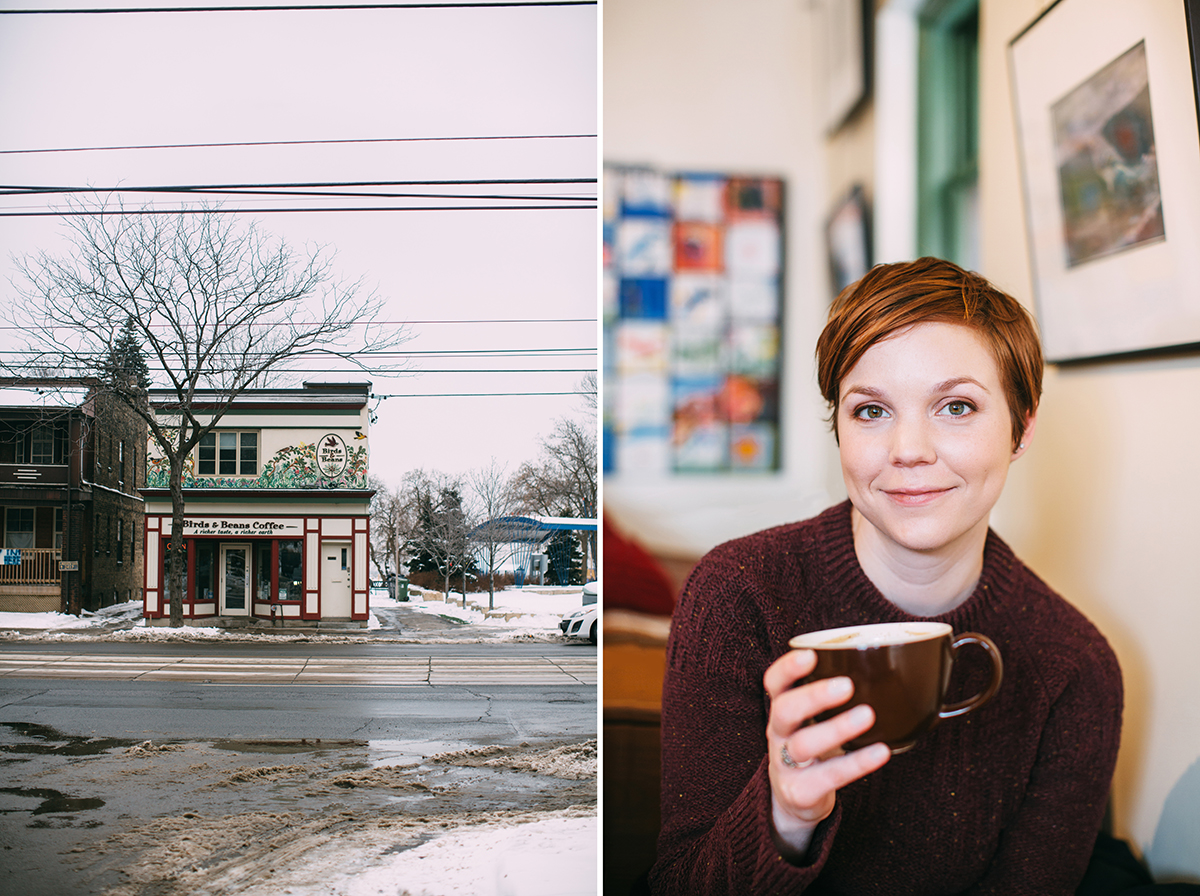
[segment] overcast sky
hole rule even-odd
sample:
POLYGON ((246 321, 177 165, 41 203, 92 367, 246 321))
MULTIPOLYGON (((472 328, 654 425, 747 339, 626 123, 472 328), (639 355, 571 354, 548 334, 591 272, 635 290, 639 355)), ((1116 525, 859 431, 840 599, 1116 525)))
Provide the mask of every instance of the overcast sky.
MULTIPOLYGON (((595 178, 598 168, 598 140, 571 136, 597 134, 597 8, 591 5, 536 8, 338 10, 8 15, 5 10, 97 8, 102 4, 0 0, 0 185, 90 187, 510 179, 595 178), (278 144, 291 141, 395 141, 399 138, 548 136, 553 139, 278 144), (28 150, 264 142, 272 145, 38 152, 28 150)), ((268 196, 226 201, 226 207, 294 210, 256 215, 264 228, 297 246, 316 242, 336 249, 339 274, 364 280, 387 300, 389 319, 414 322, 405 351, 418 352, 420 374, 374 381, 378 419, 372 430, 372 471, 394 485, 412 467, 458 475, 496 460, 512 469, 535 455, 557 416, 584 416, 580 396, 494 393, 567 393, 597 364, 597 209, 294 212, 298 208, 342 208, 364 200, 268 196), (425 353, 450 350, 501 351, 501 356, 435 357, 425 353)), ((52 217, 5 217, 3 213, 61 208, 61 196, 0 196, 0 308, 12 293, 13 253, 65 249, 62 224, 52 217)), ((596 184, 462 187, 463 192, 582 197, 593 207, 596 184)), ((386 199, 373 206, 514 204, 492 200, 386 199)), ((172 203, 170 197, 125 196, 125 204, 172 203)), ((338 374, 312 373, 312 379, 342 379, 338 374)))

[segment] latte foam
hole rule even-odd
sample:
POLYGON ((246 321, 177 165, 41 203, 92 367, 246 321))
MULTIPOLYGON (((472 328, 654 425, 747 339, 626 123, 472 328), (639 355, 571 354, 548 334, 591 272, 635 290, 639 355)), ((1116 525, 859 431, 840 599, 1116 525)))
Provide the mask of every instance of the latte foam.
POLYGON ((805 633, 792 638, 789 643, 792 648, 815 649, 861 648, 909 643, 944 636, 951 633, 951 627, 945 623, 927 622, 904 622, 861 625, 805 633))

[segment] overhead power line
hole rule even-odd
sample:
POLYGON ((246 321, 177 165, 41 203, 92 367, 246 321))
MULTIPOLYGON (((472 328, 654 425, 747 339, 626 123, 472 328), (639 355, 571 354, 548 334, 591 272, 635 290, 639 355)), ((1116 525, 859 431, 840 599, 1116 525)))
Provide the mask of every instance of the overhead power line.
POLYGON ((360 199, 451 199, 464 200, 594 202, 596 195, 546 194, 527 195, 495 193, 484 194, 472 193, 452 193, 357 191, 335 190, 299 190, 279 189, 269 185, 258 187, 219 188, 215 187, 115 187, 102 189, 70 187, 42 188, 16 188, 0 186, 0 196, 37 196, 111 193, 214 195, 237 197, 286 197, 360 199))
POLYGON ((595 393, 587 391, 523 391, 521 392, 486 392, 464 393, 423 393, 389 394, 384 395, 372 394, 372 398, 378 399, 401 398, 441 398, 464 397, 493 397, 516 396, 557 396, 580 395, 594 395, 595 393))
POLYGON ((227 189, 259 189, 268 188, 291 189, 344 188, 377 186, 386 187, 411 186, 467 186, 598 184, 598 179, 594 177, 583 178, 525 178, 479 179, 404 180, 396 181, 292 182, 269 184, 260 183, 254 184, 161 185, 154 186, 76 187, 16 185, 0 185, 0 191, 9 191, 15 194, 73 192, 98 193, 151 191, 155 192, 184 191, 200 189, 214 190, 227 189))
POLYGON ((598 6, 598 0, 500 0, 497 2, 394 3, 328 4, 298 4, 236 6, 120 7, 105 7, 70 9, 30 9, 0 10, 0 15, 79 15, 153 13, 248 12, 407 9, 465 9, 598 6))
POLYGON ((213 213, 226 215, 283 213, 287 214, 363 212, 409 212, 547 210, 563 211, 574 210, 596 210, 599 204, 595 201, 586 204, 568 205, 465 205, 425 206, 363 206, 291 208, 287 207, 194 209, 185 207, 165 209, 102 210, 90 211, 71 210, 59 211, 40 210, 36 211, 0 211, 0 217, 72 217, 89 216, 104 217, 124 215, 153 215, 198 214, 213 213))
POLYGON ((498 324, 515 323, 519 324, 536 323, 597 323, 597 319, 593 317, 585 318, 527 318, 483 319, 425 320, 397 321, 382 321, 372 322, 372 325, 386 326, 393 325, 420 325, 443 324, 498 324))
MULTIPOLYGON (((500 374, 513 373, 518 374, 593 373, 597 372, 596 367, 584 367, 582 368, 472 368, 453 369, 419 368, 393 373, 397 375, 452 374, 500 374)), ((315 373, 348 373, 355 371, 351 368, 326 368, 322 369, 308 368, 285 368, 289 371, 315 373)), ((376 375, 383 376, 381 372, 376 375)))
POLYGON ((316 140, 212 142, 202 143, 120 145, 27 149, 0 149, 0 155, 68 153, 159 149, 234 148, 320 145, 344 145, 393 143, 530 140, 597 139, 597 134, 547 134, 543 135, 490 135, 464 136, 326 139, 316 140))
MULTIPOLYGON (((402 351, 397 350, 377 351, 372 350, 349 352, 351 356, 378 359, 402 359, 410 357, 438 357, 453 358, 476 357, 505 357, 518 356, 524 358, 544 356, 559 357, 583 354, 595 354, 597 349, 593 347, 572 348, 465 349, 402 351)), ((228 357, 253 359, 263 357, 258 353, 243 353, 219 352, 210 356, 216 359, 228 357)), ((298 353, 296 357, 327 357, 336 352, 314 350, 298 353)), ((30 355, 30 350, 6 349, 0 351, 0 355, 30 355)), ((72 357, 85 355, 89 353, 67 350, 64 354, 72 357)), ((41 352, 41 357, 49 357, 49 352, 41 352)), ((8 327, 4 329, 20 329, 15 327, 8 327)))
POLYGON ((95 186, 0 184, 0 197, 135 194, 162 194, 166 196, 213 196, 294 199, 299 197, 362 200, 356 204, 333 206, 303 206, 281 205, 256 208, 218 205, 195 207, 172 205, 131 207, 103 205, 96 208, 72 207, 56 209, 31 205, 11 207, 0 212, 0 217, 103 217, 127 215, 313 213, 318 212, 536 210, 582 209, 593 210, 599 207, 594 190, 582 191, 508 194, 501 192, 402 192, 389 189, 399 187, 523 187, 596 185, 597 177, 578 178, 526 178, 383 181, 185 184, 168 184, 129 186, 95 186), (435 204, 407 205, 375 205, 374 201, 402 199, 433 200, 435 204))

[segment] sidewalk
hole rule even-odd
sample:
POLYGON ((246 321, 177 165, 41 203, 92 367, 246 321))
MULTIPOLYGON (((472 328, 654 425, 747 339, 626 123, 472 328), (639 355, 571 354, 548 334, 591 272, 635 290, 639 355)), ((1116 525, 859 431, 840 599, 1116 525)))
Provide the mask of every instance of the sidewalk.
POLYGON ((370 600, 371 617, 366 628, 356 623, 344 626, 328 623, 282 628, 260 620, 224 620, 224 625, 146 626, 140 602, 135 601, 109 606, 95 613, 86 611, 79 617, 58 613, 24 613, 0 612, 0 640, 67 641, 93 641, 160 640, 181 641, 314 640, 338 643, 379 641, 436 643, 491 642, 563 642, 558 623, 562 616, 581 606, 581 588, 532 587, 496 592, 493 610, 488 609, 488 593, 468 593, 465 609, 461 594, 411 590, 409 602, 397 602, 381 591, 373 591, 370 600))

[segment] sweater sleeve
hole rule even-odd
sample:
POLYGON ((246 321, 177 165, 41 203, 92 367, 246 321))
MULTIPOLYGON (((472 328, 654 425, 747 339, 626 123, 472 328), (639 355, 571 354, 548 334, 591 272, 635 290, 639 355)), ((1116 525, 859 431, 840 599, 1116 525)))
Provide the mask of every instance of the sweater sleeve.
POLYGON ((1119 746, 1123 695, 1122 679, 1116 657, 1103 639, 1097 636, 1099 643, 1078 656, 1073 673, 1055 699, 1042 731, 1035 764, 1015 819, 1003 830, 996 854, 986 875, 970 890, 969 894, 1027 894, 1035 896, 1071 896, 1084 875, 1104 814, 1119 746))
POLYGON ((770 789, 766 753, 766 704, 761 675, 773 657, 758 601, 726 583, 730 580, 702 567, 685 588, 673 622, 664 687, 662 719, 662 819, 657 862, 650 876, 651 888, 655 894, 761 894, 802 892, 816 879, 827 857, 840 814, 836 812, 815 831, 807 866, 794 866, 781 856, 772 839, 769 824, 770 789))

